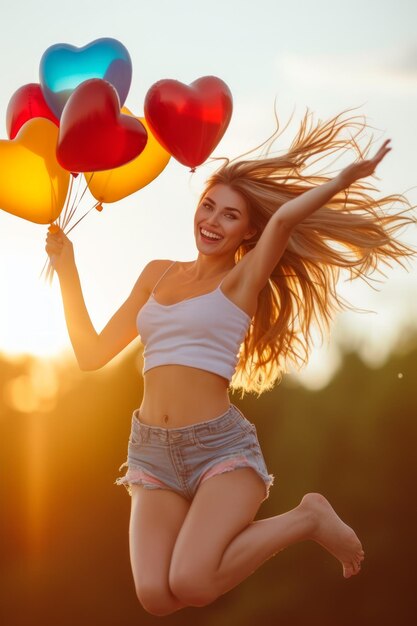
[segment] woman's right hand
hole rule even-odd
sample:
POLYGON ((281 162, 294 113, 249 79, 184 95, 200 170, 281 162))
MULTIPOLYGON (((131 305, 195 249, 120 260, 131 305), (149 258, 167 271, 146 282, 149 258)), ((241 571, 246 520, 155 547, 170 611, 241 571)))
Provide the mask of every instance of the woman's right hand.
POLYGON ((72 265, 75 265, 75 261, 73 248, 73 244, 64 233, 62 229, 57 225, 53 225, 52 232, 48 230, 46 241, 45 249, 49 256, 52 266, 58 275, 72 265))

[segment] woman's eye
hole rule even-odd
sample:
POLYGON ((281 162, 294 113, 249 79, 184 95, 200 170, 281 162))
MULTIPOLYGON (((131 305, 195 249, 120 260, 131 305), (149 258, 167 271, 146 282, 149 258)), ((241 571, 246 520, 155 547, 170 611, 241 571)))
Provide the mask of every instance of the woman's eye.
MULTIPOLYGON (((211 204, 207 203, 202 203, 202 205, 205 209, 206 208, 212 209, 214 207, 211 204)), ((235 215, 233 214, 225 214, 225 216, 226 216, 233 219, 237 219, 235 215)))

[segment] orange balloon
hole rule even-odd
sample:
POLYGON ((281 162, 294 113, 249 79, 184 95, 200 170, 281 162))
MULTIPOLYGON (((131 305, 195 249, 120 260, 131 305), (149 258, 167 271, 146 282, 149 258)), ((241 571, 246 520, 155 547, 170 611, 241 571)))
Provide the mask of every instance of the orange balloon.
POLYGON ((58 128, 54 123, 44 118, 33 118, 23 125, 13 140, 0 140, 0 208, 12 214, 36 223, 43 224, 51 223, 59 216, 65 203, 69 182, 70 173, 61 167, 56 158, 56 147, 58 136, 58 128))
MULTIPOLYGON (((100 202, 111 203, 119 200, 137 191, 147 185, 161 173, 168 163, 171 155, 161 146, 152 133, 145 118, 137 118, 145 127, 148 134, 148 140, 144 149, 135 159, 124 165, 113 169, 84 174, 92 195, 100 202)), ((132 115, 128 108, 124 107, 120 111, 124 114, 132 115)))

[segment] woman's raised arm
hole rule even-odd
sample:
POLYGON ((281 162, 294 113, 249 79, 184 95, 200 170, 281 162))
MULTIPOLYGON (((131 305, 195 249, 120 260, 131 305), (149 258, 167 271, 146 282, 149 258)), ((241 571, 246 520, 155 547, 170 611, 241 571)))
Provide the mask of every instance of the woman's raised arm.
POLYGON ((98 335, 92 323, 85 304, 78 272, 75 262, 72 243, 61 229, 54 234, 48 233, 46 249, 57 272, 60 284, 66 322, 71 343, 80 369, 86 371, 95 370, 101 368, 113 358, 138 335, 136 324, 136 319, 138 312, 148 298, 148 277, 149 271, 155 262, 153 261, 147 264, 137 280, 130 294, 126 300, 98 335))
POLYGON ((310 215, 316 210, 325 205, 331 198, 344 189, 348 188, 352 183, 361 178, 367 177, 372 174, 378 164, 391 149, 388 145, 391 139, 387 139, 383 144, 376 154, 372 159, 360 160, 351 164, 345 168, 333 179, 310 190, 283 204, 272 218, 283 223, 287 227, 291 229, 310 215))
POLYGON ((326 205, 336 194, 350 186, 356 180, 372 174, 376 166, 391 148, 387 146, 389 139, 383 144, 373 159, 358 161, 346 167, 333 179, 317 186, 282 204, 269 220, 254 248, 245 255, 245 272, 246 282, 251 290, 259 292, 265 285, 284 252, 287 246, 293 230, 297 225, 320 208, 326 205))

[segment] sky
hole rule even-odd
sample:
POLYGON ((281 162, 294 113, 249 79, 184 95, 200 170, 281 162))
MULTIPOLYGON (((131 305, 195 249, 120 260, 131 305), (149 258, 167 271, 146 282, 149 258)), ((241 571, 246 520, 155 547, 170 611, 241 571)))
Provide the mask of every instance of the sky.
MULTIPOLYGON (((163 0, 154 3, 122 0, 114 5, 96 1, 76 0, 64 4, 45 0, 41 5, 18 0, 10 4, 0 0, 3 52, 0 56, 0 139, 7 139, 5 123, 6 108, 12 95, 21 85, 39 81, 39 62, 44 51, 53 44, 65 43, 81 47, 100 37, 115 37, 127 47, 133 62, 133 78, 126 105, 136 116, 142 116, 145 94, 156 81, 168 77, 188 84, 202 76, 216 75, 226 82, 233 95, 234 110, 230 125, 213 155, 234 157, 262 143, 275 129, 274 98, 282 128, 293 113, 293 121, 275 145, 278 151, 288 147, 307 108, 322 121, 348 108, 358 107, 357 114, 364 115, 374 130, 375 152, 384 139, 391 138, 392 149, 377 170, 378 179, 371 179, 382 194, 405 193, 412 204, 417 204, 417 175, 415 165, 415 143, 417 139, 417 45, 415 35, 417 4, 411 0, 333 2, 322 0, 285 3, 274 0, 187 1, 163 0)), ((99 332, 126 298, 146 262, 156 258, 189 261, 198 256, 193 233, 193 213, 205 179, 216 166, 212 164, 201 165, 192 176, 188 168, 171 159, 165 171, 147 187, 116 203, 104 205, 103 212, 92 211, 70 232, 86 304, 95 328, 99 332)), ((9 356, 30 353, 42 356, 71 354, 57 276, 49 286, 39 276, 47 256, 44 249, 47 227, 0 211, 0 351, 9 356)), ((340 292, 356 306, 374 313, 342 313, 335 319, 330 341, 313 352, 310 364, 298 378, 309 387, 319 387, 326 383, 340 362, 337 342, 357 346, 364 360, 376 366, 384 361, 392 347, 417 325, 417 261, 410 261, 408 272, 401 268, 386 268, 386 278, 376 293, 366 285, 341 283, 340 292)), ((92 206, 94 200, 87 194, 70 226, 92 206)), ((417 228, 407 230, 401 239, 416 246, 417 228)))

